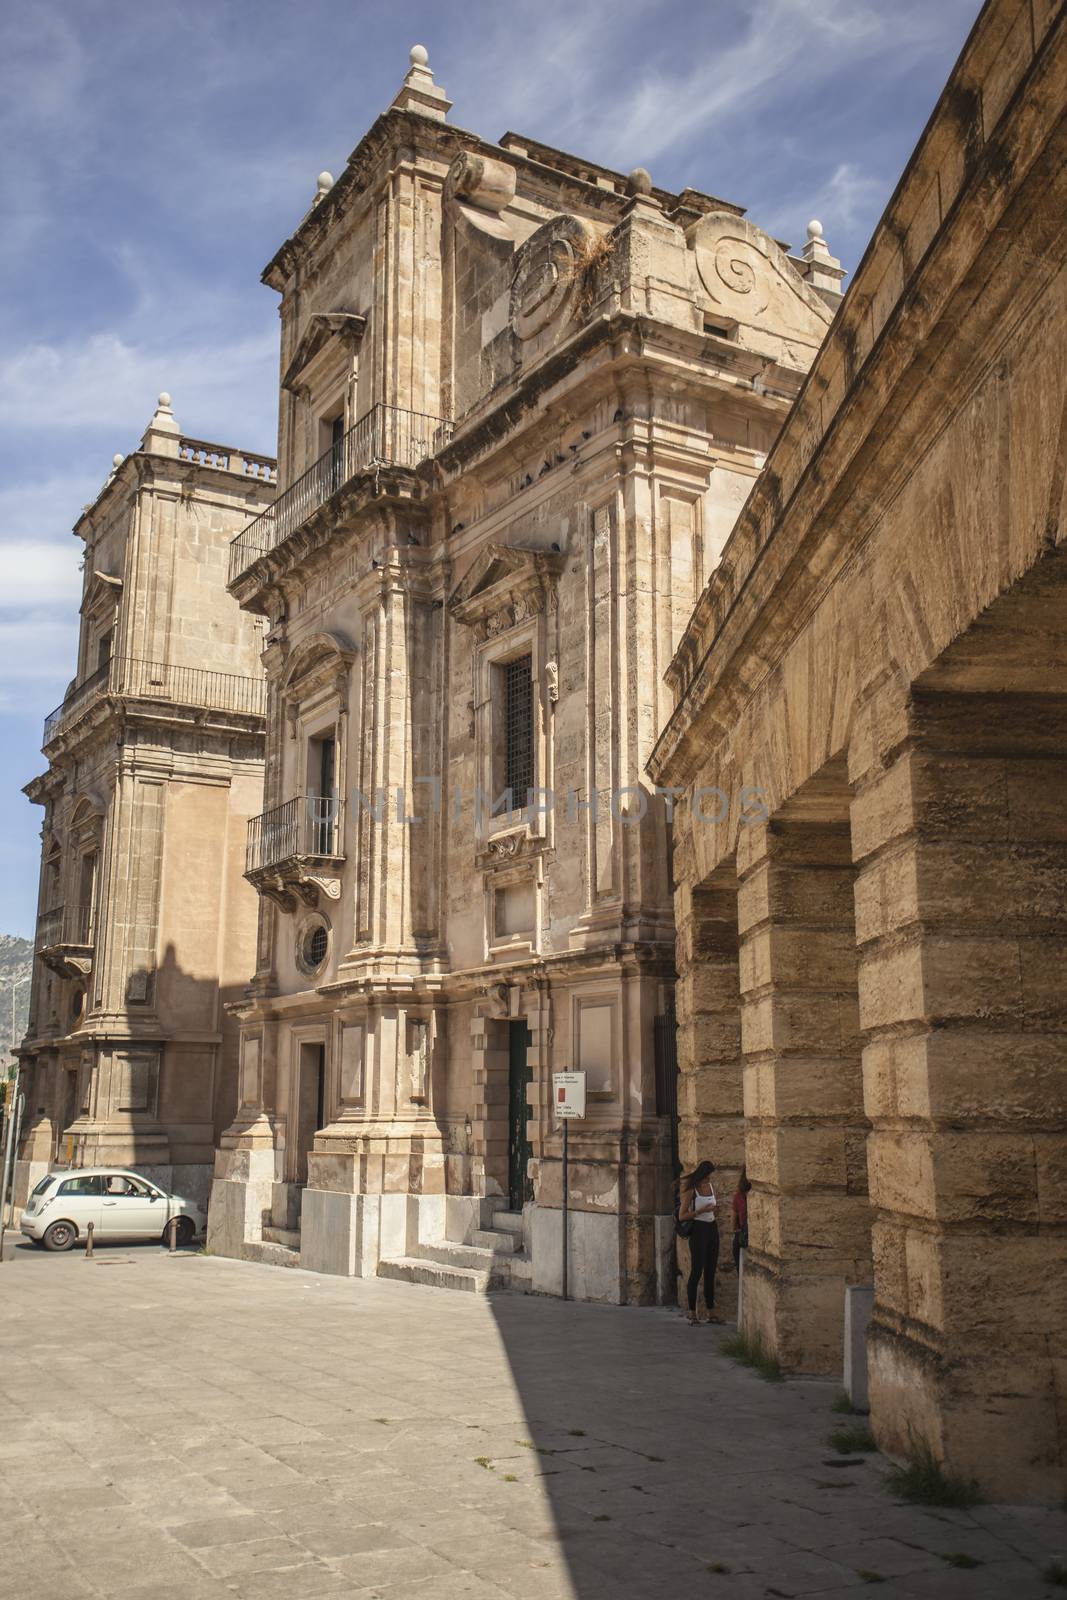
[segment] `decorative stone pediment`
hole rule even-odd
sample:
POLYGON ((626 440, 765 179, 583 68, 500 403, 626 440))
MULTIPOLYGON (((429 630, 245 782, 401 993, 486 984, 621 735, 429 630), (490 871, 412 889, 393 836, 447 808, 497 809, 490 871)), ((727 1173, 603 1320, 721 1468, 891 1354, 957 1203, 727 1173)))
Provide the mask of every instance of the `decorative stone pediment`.
POLYGON ((332 687, 342 694, 348 672, 356 653, 354 646, 340 634, 332 632, 321 632, 301 640, 288 659, 280 685, 282 698, 291 705, 295 705, 321 691, 332 687))
POLYGON ((559 216, 548 221, 525 242, 517 255, 511 291, 511 327, 519 340, 527 342, 554 323, 561 324, 570 316, 579 280, 585 268, 596 234, 585 222, 575 216, 559 216))
POLYGON ((82 615, 93 617, 107 616, 111 611, 117 609, 123 590, 123 579, 95 569, 86 589, 81 608, 82 615))
POLYGON ((759 228, 734 214, 714 211, 702 217, 687 230, 687 243, 694 252, 698 276, 711 308, 728 325, 757 325, 785 337, 799 338, 806 343, 820 343, 833 316, 820 296, 802 279, 776 242, 759 228))
POLYGON ((363 338, 367 320, 365 316, 348 311, 311 313, 308 324, 282 379, 282 387, 293 392, 299 392, 305 371, 320 353, 334 342, 351 347, 357 346, 363 338))
POLYGON ((558 577, 565 560, 563 553, 492 543, 485 546, 454 590, 449 602, 451 613, 458 623, 472 628, 483 640, 555 607, 558 577))

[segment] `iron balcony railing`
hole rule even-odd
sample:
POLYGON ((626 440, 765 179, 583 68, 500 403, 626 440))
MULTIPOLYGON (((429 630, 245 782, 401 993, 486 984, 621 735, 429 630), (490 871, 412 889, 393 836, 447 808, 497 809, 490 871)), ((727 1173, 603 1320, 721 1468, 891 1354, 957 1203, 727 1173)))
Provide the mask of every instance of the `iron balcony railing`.
POLYGON ((86 709, 98 698, 107 692, 112 665, 109 661, 71 690, 62 703, 45 718, 42 744, 46 746, 62 727, 76 716, 81 710, 86 709))
POLYGON ((61 945, 90 946, 92 942, 92 908, 88 906, 59 906, 42 913, 38 920, 36 943, 37 950, 47 949, 61 945))
POLYGON ((104 695, 117 695, 262 717, 266 706, 266 687, 264 678, 251 678, 202 668, 182 666, 123 656, 113 658, 71 691, 62 704, 45 719, 43 741, 45 747, 104 695))
POLYGON ((342 855, 342 803, 334 797, 302 796, 290 800, 249 820, 246 853, 246 874, 270 868, 297 857, 313 856, 340 859, 342 855))
POLYGON ((378 403, 363 416, 303 474, 231 542, 228 581, 232 584, 241 574, 297 531, 319 507, 356 475, 379 465, 414 467, 440 450, 451 436, 453 423, 437 417, 378 403))

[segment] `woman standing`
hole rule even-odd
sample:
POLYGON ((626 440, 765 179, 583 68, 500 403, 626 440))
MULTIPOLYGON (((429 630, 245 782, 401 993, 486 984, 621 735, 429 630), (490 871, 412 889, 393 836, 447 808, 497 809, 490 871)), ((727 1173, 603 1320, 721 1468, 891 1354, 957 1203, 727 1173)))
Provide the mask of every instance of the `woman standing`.
POLYGON ((722 1321, 714 1312, 714 1289, 719 1247, 719 1232, 716 1217, 717 1203, 711 1180, 714 1167, 710 1161, 702 1161, 691 1174, 683 1175, 681 1182, 681 1195, 678 1219, 680 1224, 691 1224, 686 1233, 690 1249, 691 1265, 687 1288, 689 1310, 688 1321, 695 1326, 699 1321, 697 1310, 697 1295, 702 1277, 709 1323, 722 1321))

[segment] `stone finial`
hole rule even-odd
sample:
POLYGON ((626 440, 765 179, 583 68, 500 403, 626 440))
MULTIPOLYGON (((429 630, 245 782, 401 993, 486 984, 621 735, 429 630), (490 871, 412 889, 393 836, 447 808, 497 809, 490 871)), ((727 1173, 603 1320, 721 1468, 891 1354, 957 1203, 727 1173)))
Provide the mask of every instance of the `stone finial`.
POLYGON ((452 104, 447 98, 443 89, 434 83, 433 74, 429 67, 428 52, 422 44, 414 44, 409 52, 410 66, 401 88, 390 109, 408 111, 439 121, 445 121, 452 104))
POLYGON ((149 453, 177 456, 179 451, 179 440, 180 430, 171 408, 171 395, 165 391, 160 393, 156 410, 142 438, 141 449, 149 453))
POLYGON ((117 452, 113 455, 112 462, 112 467, 113 471, 118 469, 122 464, 125 458, 121 452, 117 452))
POLYGON ((642 167, 636 167, 627 175, 626 184, 628 203, 624 214, 627 218, 642 217, 650 221, 657 218, 662 221, 662 204, 653 196, 653 180, 648 170, 642 167))
POLYGON ((833 308, 840 302, 842 291, 840 285, 845 273, 839 260, 832 256, 826 243, 822 224, 817 218, 808 222, 806 242, 801 252, 800 261, 796 262, 803 277, 825 302, 833 308))
POLYGON ((316 191, 312 204, 317 206, 325 196, 332 188, 335 181, 333 176, 330 172, 323 170, 318 176, 316 182, 316 191))

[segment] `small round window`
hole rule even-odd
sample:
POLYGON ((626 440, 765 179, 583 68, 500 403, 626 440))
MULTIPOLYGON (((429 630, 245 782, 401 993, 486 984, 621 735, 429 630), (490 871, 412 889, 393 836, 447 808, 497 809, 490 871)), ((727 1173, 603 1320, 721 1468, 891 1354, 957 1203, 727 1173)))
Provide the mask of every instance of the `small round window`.
POLYGON ((317 971, 325 962, 329 946, 329 931, 326 925, 318 920, 309 924, 302 933, 300 944, 300 963, 304 969, 310 973, 317 971))

